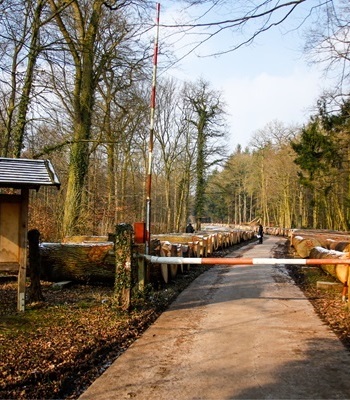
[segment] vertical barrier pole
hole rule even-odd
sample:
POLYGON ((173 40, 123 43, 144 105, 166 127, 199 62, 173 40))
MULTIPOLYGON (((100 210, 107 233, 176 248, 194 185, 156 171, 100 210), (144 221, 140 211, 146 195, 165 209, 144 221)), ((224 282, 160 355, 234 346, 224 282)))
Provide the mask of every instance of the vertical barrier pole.
POLYGON ((151 228, 151 197, 152 175, 152 165, 153 149, 154 123, 156 92, 157 61, 158 53, 159 20, 160 6, 161 4, 157 3, 156 8, 156 24, 157 28, 155 38, 154 48, 153 65, 152 87, 151 96, 151 104, 150 127, 149 147, 148 164, 147 184, 146 203, 146 254, 150 254, 151 228))

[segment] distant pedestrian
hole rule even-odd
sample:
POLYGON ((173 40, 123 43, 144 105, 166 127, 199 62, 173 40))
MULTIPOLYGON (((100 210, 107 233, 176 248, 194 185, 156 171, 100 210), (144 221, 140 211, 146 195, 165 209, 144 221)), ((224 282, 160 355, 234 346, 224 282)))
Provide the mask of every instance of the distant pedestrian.
POLYGON ((257 236, 258 238, 258 243, 261 244, 263 243, 263 226, 260 224, 259 223, 257 236))
POLYGON ((187 227, 186 228, 186 233, 193 233, 195 231, 191 223, 188 223, 187 227))

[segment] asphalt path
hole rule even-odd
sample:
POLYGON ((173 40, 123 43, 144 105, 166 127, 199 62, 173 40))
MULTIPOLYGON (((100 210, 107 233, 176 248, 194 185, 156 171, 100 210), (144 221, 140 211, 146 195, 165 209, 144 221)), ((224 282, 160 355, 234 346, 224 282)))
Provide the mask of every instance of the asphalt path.
MULTIPOLYGON (((332 331, 319 319, 310 303, 288 275, 283 265, 236 266, 219 265, 212 268, 196 279, 137 341, 110 366, 81 396, 80 400, 145 399, 199 400, 224 399, 350 399, 350 355, 332 331)), ((251 244, 239 249, 239 255, 245 258, 272 257, 274 248, 286 239, 266 236, 263 245, 251 244)), ((234 251, 228 257, 237 257, 238 253, 234 251)))

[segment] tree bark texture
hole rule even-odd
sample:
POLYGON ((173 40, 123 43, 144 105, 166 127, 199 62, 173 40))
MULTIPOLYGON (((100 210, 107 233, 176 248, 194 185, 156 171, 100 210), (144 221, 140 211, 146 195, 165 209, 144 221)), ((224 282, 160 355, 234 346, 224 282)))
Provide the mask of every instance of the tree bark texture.
POLYGON ((132 253, 132 240, 133 230, 131 225, 127 224, 119 224, 116 226, 115 249, 116 256, 115 263, 116 270, 115 275, 115 287, 114 292, 116 303, 122 310, 127 311, 130 309, 131 303, 131 293, 133 282, 132 253))
POLYGON ((115 278, 115 258, 113 249, 114 247, 113 243, 104 243, 74 244, 54 243, 43 243, 40 248, 41 256, 41 275, 42 279, 53 282, 69 280, 90 283, 88 284, 99 283, 107 283, 113 285, 115 278))
POLYGON ((77 32, 73 32, 67 27, 67 23, 58 11, 60 5, 53 0, 49 0, 50 6, 62 35, 68 46, 69 51, 74 63, 74 88, 72 105, 73 125, 73 144, 71 149, 66 198, 63 221, 63 236, 71 235, 78 233, 81 228, 81 217, 83 213, 83 200, 84 186, 88 172, 89 160, 89 142, 91 138, 91 123, 95 98, 95 90, 97 81, 96 77, 97 73, 96 56, 96 38, 100 24, 103 2, 102 0, 95 0, 91 5, 91 11, 88 22, 85 20, 77 2, 73 2, 71 6, 71 11, 76 21, 77 32))
POLYGON ((30 102, 30 94, 32 89, 34 70, 40 50, 39 39, 40 35, 39 34, 41 23, 40 19, 42 11, 45 5, 45 1, 39 0, 35 9, 33 18, 31 38, 26 74, 20 100, 18 106, 18 114, 16 123, 13 128, 14 142, 14 157, 18 158, 21 156, 25 131, 25 127, 27 122, 27 114, 30 102))

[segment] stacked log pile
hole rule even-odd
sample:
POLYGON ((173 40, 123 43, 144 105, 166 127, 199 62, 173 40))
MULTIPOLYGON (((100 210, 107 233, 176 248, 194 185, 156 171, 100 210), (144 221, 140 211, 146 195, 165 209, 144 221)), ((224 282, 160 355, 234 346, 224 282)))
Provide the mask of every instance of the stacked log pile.
MULTIPOLYGON (((298 256, 302 258, 319 259, 349 259, 350 251, 350 234, 346 232, 341 232, 326 230, 291 230, 289 235, 291 244, 298 256)), ((347 286, 349 278, 349 268, 348 264, 339 264, 335 265, 331 264, 322 264, 320 267, 347 286)))
MULTIPOLYGON (((329 250, 322 247, 314 247, 310 253, 309 258, 316 259, 349 259, 349 253, 344 253, 339 251, 333 250, 329 250)), ((348 264, 324 264, 320 266, 322 269, 338 279, 341 283, 347 283, 348 279, 348 272, 349 268, 348 264)))
MULTIPOLYGON (((203 258, 212 256, 214 251, 230 247, 253 238, 255 234, 253 230, 227 230, 223 231, 218 231, 212 232, 208 231, 198 232, 194 234, 184 234, 165 234, 155 235, 156 239, 159 240, 159 247, 155 250, 156 255, 164 256, 193 257, 203 258)), ((162 280, 166 283, 175 278, 178 273, 182 273, 186 269, 190 268, 190 265, 164 264, 159 265, 153 264, 154 268, 159 271, 162 280)))
POLYGON ((306 237, 298 235, 294 236, 292 236, 292 240, 291 242, 292 246, 296 249, 297 252, 300 257, 305 258, 309 257, 311 250, 316 247, 321 246, 321 244, 318 239, 311 236, 310 237, 306 237))
POLYGON ((264 229, 264 233, 276 236, 288 236, 290 231, 291 230, 287 228, 275 227, 265 227, 264 229))
MULTIPOLYGON (((77 236, 66 238, 60 243, 42 243, 40 247, 41 261, 41 279, 53 282, 72 280, 93 283, 106 283, 113 284, 115 276, 115 258, 113 237, 98 237, 77 236)), ((212 256, 213 252, 239 243, 254 238, 254 231, 225 230, 227 231, 203 232, 197 232, 193 234, 179 234, 157 235, 152 236, 151 254, 165 256, 192 257, 205 257, 212 256)), ((178 273, 182 273, 191 266, 165 265, 154 265, 155 271, 146 271, 147 279, 159 275, 166 284, 170 279, 174 279, 178 273)), ((135 253, 142 253, 144 246, 135 247, 135 253)))

